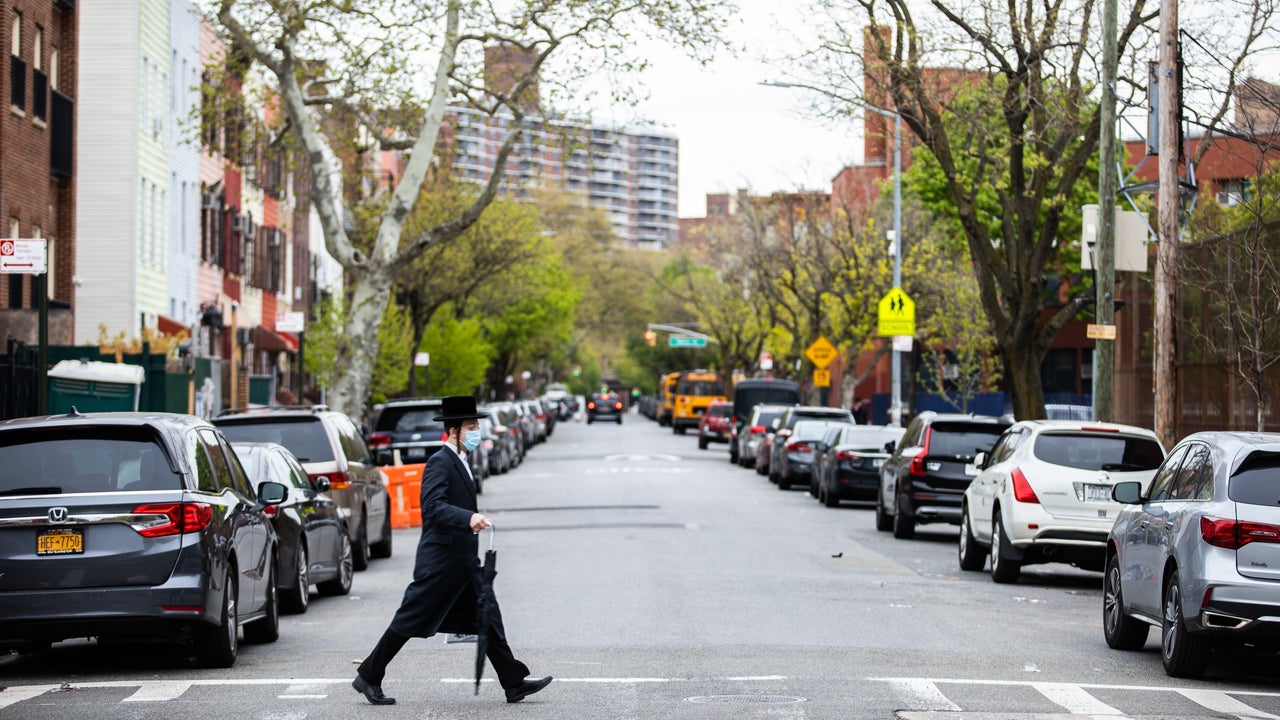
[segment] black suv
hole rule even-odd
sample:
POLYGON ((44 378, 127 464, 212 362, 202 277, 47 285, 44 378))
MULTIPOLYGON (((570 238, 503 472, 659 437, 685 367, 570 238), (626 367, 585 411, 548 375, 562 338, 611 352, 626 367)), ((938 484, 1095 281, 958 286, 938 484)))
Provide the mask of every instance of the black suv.
POLYGON ((838 422, 853 423, 852 413, 847 408, 835 408, 823 406, 794 406, 786 409, 780 418, 774 422, 772 429, 773 433, 768 460, 768 475, 771 482, 778 483, 782 489, 788 489, 789 483, 782 475, 782 470, 785 465, 784 449, 796 424, 803 420, 818 420, 838 422))
POLYGON ((287 488, 278 482, 263 482, 254 487, 224 435, 209 423, 194 416, 158 413, 73 413, 0 422, 0 608, 0 648, 30 652, 46 650, 52 642, 79 637, 161 640, 189 646, 202 666, 226 668, 236 663, 240 627, 248 642, 274 642, 278 636, 278 600, 274 561, 278 539, 267 514, 286 498, 287 488))
POLYGON ((374 452, 377 465, 391 465, 394 461, 394 453, 398 451, 402 463, 409 464, 425 463, 428 458, 445 445, 446 432, 444 422, 433 419, 441 413, 442 403, 441 398, 415 398, 388 401, 380 412, 368 437, 368 444, 374 452))
POLYGON ((330 485, 329 495, 342 509, 352 547, 354 568, 359 571, 367 569, 370 557, 389 558, 392 554, 390 498, 386 483, 355 423, 344 414, 331 411, 322 405, 260 408, 226 411, 212 421, 231 442, 274 442, 284 446, 297 458, 312 481, 327 478, 330 485))
POLYGON ((886 450, 892 453, 881 468, 879 489, 876 500, 876 528, 882 531, 892 530, 895 538, 905 539, 913 537, 916 524, 944 522, 959 526, 964 492, 978 472, 973 460, 979 452, 989 452, 999 437, 1012 423, 1004 418, 966 414, 943 414, 927 411, 916 416, 908 426, 900 442, 886 444, 886 450))

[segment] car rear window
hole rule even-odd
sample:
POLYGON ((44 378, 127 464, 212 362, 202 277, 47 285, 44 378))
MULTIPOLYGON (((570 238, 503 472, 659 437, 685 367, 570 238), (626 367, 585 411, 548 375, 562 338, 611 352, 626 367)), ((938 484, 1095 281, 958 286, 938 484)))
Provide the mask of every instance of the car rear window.
POLYGON ((39 435, 28 433, 11 433, 0 437, 0 495, 90 493, 150 490, 178 490, 183 488, 181 477, 171 469, 168 458, 154 436, 144 428, 81 429, 71 433, 61 430, 45 430, 39 435))
POLYGON ((710 407, 707 412, 708 416, 719 417, 730 417, 733 413, 733 409, 731 405, 719 405, 710 407))
POLYGON ((929 455, 946 455, 964 457, 970 457, 981 451, 989 451, 1005 428, 1004 424, 994 424, 979 426, 967 424, 954 424, 936 423, 931 426, 928 444, 929 455))
POLYGON ((793 426, 799 422, 810 420, 822 420, 848 422, 852 423, 852 416, 848 411, 834 410, 829 411, 809 410, 803 411, 793 411, 790 421, 793 426))
POLYGON ((1273 507, 1280 505, 1280 456, 1269 454, 1251 457, 1230 479, 1228 494, 1231 500, 1240 503, 1273 507))
POLYGON ((756 424, 762 426, 767 427, 782 416, 783 412, 777 412, 759 413, 756 419, 756 424))
POLYGON ((282 418, 267 420, 257 420, 250 422, 216 423, 229 442, 273 442, 284 446, 301 462, 331 462, 336 459, 321 420, 317 417, 298 418, 282 418))
POLYGON ((1163 459, 1163 453, 1157 441, 1145 437, 1103 436, 1088 434, 1053 433, 1039 435, 1032 450, 1036 458, 1047 463, 1084 470, 1099 470, 1124 472, 1154 470, 1158 468, 1163 459))
POLYGON ((851 446, 865 450, 881 451, 886 443, 900 440, 904 430, 896 428, 892 429, 880 428, 859 428, 855 426, 846 428, 841 433, 838 443, 844 446, 851 446))
POLYGON ((444 433, 444 422, 434 420, 441 412, 441 406, 426 406, 424 407, 391 407, 385 408, 374 431, 405 433, 416 432, 431 433, 444 433))

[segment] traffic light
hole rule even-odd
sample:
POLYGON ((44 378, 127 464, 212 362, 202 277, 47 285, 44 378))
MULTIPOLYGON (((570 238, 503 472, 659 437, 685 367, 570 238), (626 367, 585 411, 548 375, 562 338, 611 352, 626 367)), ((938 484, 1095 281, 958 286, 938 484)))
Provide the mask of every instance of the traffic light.
POLYGON ((572 372, 573 377, 577 377, 580 376, 581 372, 581 368, 576 366, 575 367, 572 372))
POLYGON ((652 330, 647 330, 644 335, 645 343, 649 346, 655 346, 657 337, 655 332, 652 330))

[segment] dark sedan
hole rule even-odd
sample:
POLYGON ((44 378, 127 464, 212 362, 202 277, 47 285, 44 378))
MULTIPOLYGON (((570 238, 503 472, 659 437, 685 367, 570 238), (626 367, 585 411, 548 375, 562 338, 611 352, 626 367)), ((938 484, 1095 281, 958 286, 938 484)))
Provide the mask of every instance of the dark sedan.
POLYGON ((888 443, 897 443, 905 433, 903 428, 891 426, 841 425, 832 427, 824 439, 823 448, 817 460, 811 491, 826 507, 835 507, 843 500, 857 500, 874 501, 879 487, 879 470, 890 454, 885 448, 888 443))
POLYGON ((352 548, 340 510, 328 495, 329 481, 322 477, 312 481, 295 458, 284 447, 274 443, 235 443, 233 447, 250 477, 257 482, 269 480, 281 483, 289 489, 287 500, 267 509, 279 540, 276 562, 277 586, 283 611, 305 614, 309 604, 310 585, 314 583, 323 595, 347 595, 352 585, 353 566, 352 548))
POLYGON ((792 485, 802 484, 808 488, 814 468, 814 463, 818 453, 823 449, 823 439, 832 426, 845 423, 838 421, 816 420, 802 420, 793 425, 791 433, 780 447, 774 450, 776 454, 771 457, 772 466, 777 469, 779 490, 788 490, 792 485))
POLYGON ((587 403, 587 424, 600 421, 615 421, 620 425, 623 421, 624 405, 619 395, 615 393, 596 393, 591 396, 587 403))
POLYGON ((231 667, 237 658, 240 627, 248 642, 274 642, 278 636, 278 604, 273 561, 277 539, 266 510, 286 498, 285 486, 265 481, 255 488, 219 429, 194 416, 153 413, 74 414, 0 422, 0 577, 0 646, 36 652, 66 638, 155 639, 190 646, 202 666, 231 667))

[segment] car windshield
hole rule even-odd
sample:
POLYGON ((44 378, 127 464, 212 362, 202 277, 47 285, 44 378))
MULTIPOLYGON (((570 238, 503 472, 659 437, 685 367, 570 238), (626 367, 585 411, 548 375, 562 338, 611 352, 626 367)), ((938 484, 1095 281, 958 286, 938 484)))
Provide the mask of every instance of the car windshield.
POLYGON ((980 451, 989 451, 1005 428, 1002 424, 991 423, 987 425, 936 423, 931 427, 928 443, 928 451, 930 455, 942 455, 962 457, 971 457, 980 451))
POLYGON ((801 421, 795 425, 790 440, 819 440, 823 438, 829 430, 832 423, 823 421, 801 421))
POLYGON ((442 433, 444 429, 444 423, 433 419, 440 414, 441 410, 440 406, 427 406, 423 407, 389 407, 384 410, 374 431, 405 433, 418 432, 425 433, 442 433))
POLYGON ((1267 455, 1257 459, 1251 458, 1230 479, 1228 494, 1231 500, 1240 503, 1273 507, 1280 506, 1280 456, 1267 455))
POLYGON ((73 433, 45 430, 39 436, 32 433, 11 433, 0 437, 0 466, 5 469, 0 475, 0 495, 91 493, 146 490, 177 490, 183 487, 180 476, 173 472, 162 449, 148 430, 141 428, 84 429, 73 433))
POLYGON ((1150 438, 1115 435, 1103 436, 1091 434, 1048 433, 1037 437, 1033 450, 1036 458, 1050 464, 1085 470, 1128 471, 1144 471, 1157 469, 1164 458, 1159 443, 1150 438))
POLYGON ((319 418, 308 417, 297 419, 280 419, 235 423, 216 423, 230 442, 273 442, 284 446, 301 462, 331 462, 335 459, 331 445, 319 418))

